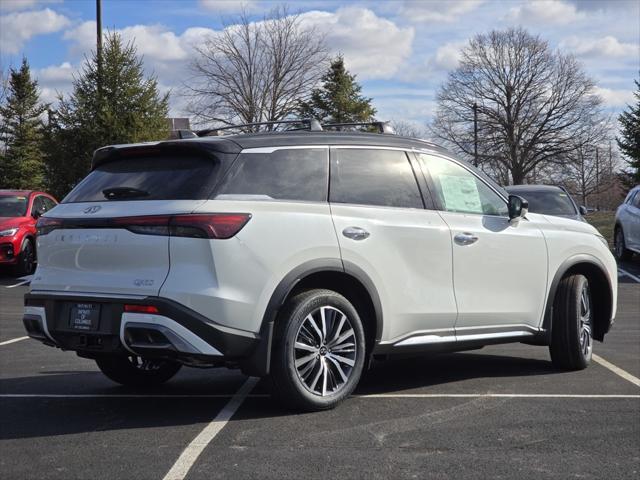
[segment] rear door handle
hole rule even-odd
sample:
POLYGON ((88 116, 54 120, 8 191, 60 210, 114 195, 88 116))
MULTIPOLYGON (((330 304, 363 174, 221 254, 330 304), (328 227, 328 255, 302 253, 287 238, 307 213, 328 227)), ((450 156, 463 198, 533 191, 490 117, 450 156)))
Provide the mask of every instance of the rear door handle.
POLYGON ((478 237, 470 233, 465 232, 455 235, 454 240, 456 244, 464 246, 473 244, 474 243, 478 240, 478 237))
POLYGON ((362 228, 351 226, 353 227, 348 227, 344 229, 342 233, 346 237, 357 241, 366 239, 370 236, 369 232, 362 228))

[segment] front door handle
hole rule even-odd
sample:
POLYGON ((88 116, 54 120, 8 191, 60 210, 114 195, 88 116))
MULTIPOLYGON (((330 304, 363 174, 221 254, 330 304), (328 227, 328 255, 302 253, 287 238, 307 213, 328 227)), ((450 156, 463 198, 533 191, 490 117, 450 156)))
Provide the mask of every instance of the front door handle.
POLYGON ((355 227, 351 226, 353 227, 348 227, 344 229, 342 233, 346 237, 357 241, 367 239, 370 235, 370 233, 364 229, 359 227, 355 227))
POLYGON ((478 237, 470 233, 465 232, 455 235, 454 240, 456 244, 464 246, 473 244, 474 243, 478 240, 478 237))

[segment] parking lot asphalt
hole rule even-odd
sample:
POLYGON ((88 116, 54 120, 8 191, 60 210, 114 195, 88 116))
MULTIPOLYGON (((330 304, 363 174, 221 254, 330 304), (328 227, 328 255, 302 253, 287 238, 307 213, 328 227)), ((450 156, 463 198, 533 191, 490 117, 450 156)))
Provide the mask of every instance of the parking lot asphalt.
POLYGON ((156 479, 166 479, 265 478, 638 478, 640 474, 640 386, 632 382, 640 376, 640 282, 640 261, 621 265, 620 289, 616 324, 603 343, 595 345, 594 352, 600 359, 581 372, 558 372, 552 368, 546 348, 518 344, 487 347, 480 350, 374 363, 353 396, 333 411, 305 414, 287 412, 270 396, 268 382, 260 381, 242 402, 237 393, 247 379, 239 371, 183 369, 170 383, 152 390, 119 387, 102 376, 93 362, 26 339, 4 344, 25 335, 21 322, 22 296, 27 288, 11 277, 0 277, 0 474, 3 478, 156 479), (627 373, 627 379, 614 371, 616 367, 627 373))

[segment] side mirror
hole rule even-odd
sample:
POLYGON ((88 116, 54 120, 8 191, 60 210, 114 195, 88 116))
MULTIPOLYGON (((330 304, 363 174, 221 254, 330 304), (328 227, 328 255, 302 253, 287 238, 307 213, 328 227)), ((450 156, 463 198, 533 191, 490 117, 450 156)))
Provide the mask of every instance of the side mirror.
POLYGON ((583 206, 580 206, 579 209, 579 213, 584 216, 588 214, 588 210, 587 207, 583 206))
POLYGON ((509 215, 510 220, 519 219, 525 217, 528 212, 528 208, 529 206, 528 201, 521 197, 516 195, 509 195, 508 203, 508 207, 509 215))

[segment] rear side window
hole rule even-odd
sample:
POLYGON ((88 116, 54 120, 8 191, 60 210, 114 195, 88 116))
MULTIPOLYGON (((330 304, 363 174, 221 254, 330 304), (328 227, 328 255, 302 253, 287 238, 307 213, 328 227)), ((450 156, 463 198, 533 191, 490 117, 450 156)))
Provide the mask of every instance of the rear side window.
POLYGON ((554 215, 576 215, 577 213, 573 203, 567 194, 562 191, 523 191, 516 194, 528 200, 529 205, 529 212, 536 213, 554 215))
POLYGON ((414 208, 424 208, 419 188, 412 168, 406 153, 402 151, 378 149, 334 149, 332 155, 330 194, 330 201, 334 203, 343 203, 391 207, 414 208))
POLYGON ((214 186, 220 166, 216 159, 190 156, 161 156, 159 157, 127 158, 114 161, 102 165, 92 172, 68 194, 62 203, 89 202, 111 200, 159 200, 204 199, 208 198, 214 186))
POLYGON ((281 149, 270 153, 241 153, 234 163, 229 173, 217 190, 216 199, 255 199, 309 201, 325 202, 327 197, 328 169, 328 148, 281 149))

